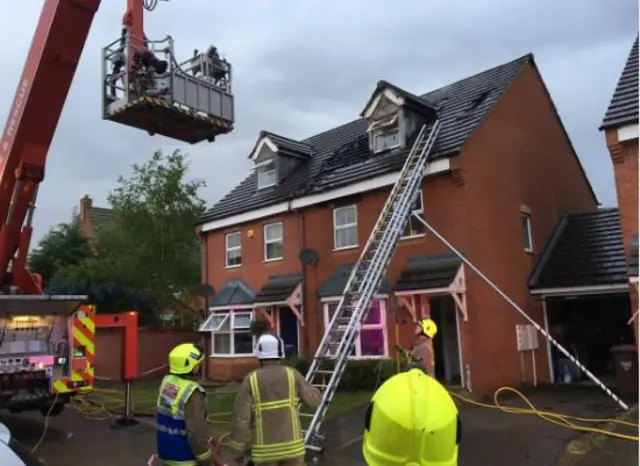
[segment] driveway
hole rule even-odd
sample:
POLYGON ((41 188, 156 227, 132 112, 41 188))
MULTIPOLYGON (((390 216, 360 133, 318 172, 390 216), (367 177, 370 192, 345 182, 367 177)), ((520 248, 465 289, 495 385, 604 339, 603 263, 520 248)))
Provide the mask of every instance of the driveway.
MULTIPOLYGON (((568 442, 577 437, 579 433, 556 426, 532 416, 507 414, 494 410, 463 404, 460 408, 463 425, 463 440, 461 451, 460 466, 552 466, 568 442)), ((114 429, 109 421, 88 421, 72 410, 68 410, 58 417, 51 419, 47 435, 36 453, 51 466, 67 466, 71 464, 89 464, 93 466, 133 466, 144 465, 154 448, 155 439, 152 419, 142 418, 142 423, 136 427, 114 429)), ((530 396, 537 408, 585 417, 609 418, 615 415, 616 407, 605 395, 596 390, 562 389, 541 390, 530 396)), ((326 424, 326 431, 331 433, 327 441, 327 452, 322 462, 326 465, 362 465, 360 437, 363 429, 364 409, 360 408, 326 424)), ((43 430, 42 415, 30 414, 5 416, 0 419, 7 424, 18 440, 28 447, 34 446, 43 430)))

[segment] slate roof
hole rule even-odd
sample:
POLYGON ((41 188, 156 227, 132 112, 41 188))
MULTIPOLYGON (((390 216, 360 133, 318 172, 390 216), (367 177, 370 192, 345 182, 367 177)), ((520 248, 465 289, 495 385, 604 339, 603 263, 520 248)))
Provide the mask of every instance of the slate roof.
MULTIPOLYGON (((351 272, 352 268, 355 264, 353 263, 339 265, 325 282, 319 286, 316 293, 318 298, 323 298, 341 296, 345 288, 351 272)), ((390 289, 390 285, 387 279, 383 279, 380 287, 378 293, 387 294, 390 289)))
MULTIPOLYGON (((270 188, 257 190, 255 171, 203 215, 201 223, 224 218, 294 199, 304 195, 315 194, 401 170, 410 147, 402 151, 393 152, 381 157, 373 156, 369 152, 366 132, 367 124, 362 118, 300 141, 313 146, 313 156, 303 163, 279 184, 270 188)), ((426 105, 437 107, 442 126, 431 156, 434 159, 452 156, 458 153, 464 143, 490 111, 524 67, 529 63, 533 63, 533 55, 529 54, 428 93, 421 96, 426 105)))
POLYGON ((627 264, 621 234, 619 210, 613 208, 586 213, 565 215, 559 222, 550 240, 532 274, 529 284, 532 289, 608 285, 628 283, 627 264))
POLYGON ((262 131, 260 137, 268 137, 272 142, 278 146, 278 149, 281 154, 305 159, 311 156, 313 151, 313 146, 308 143, 296 141, 295 140, 266 131, 262 131))
POLYGON ((363 111, 360 115, 362 117, 369 106, 379 91, 388 88, 403 97, 406 105, 414 109, 423 113, 430 113, 435 114, 437 109, 435 105, 417 96, 386 81, 382 80, 377 83, 376 88, 372 94, 363 111))
POLYGON ((115 219, 115 214, 112 209, 96 207, 91 207, 89 213, 89 220, 91 224, 92 230, 94 235, 103 229, 111 224, 115 219))
POLYGON ((246 305, 253 304, 255 301, 256 294, 251 288, 241 280, 237 279, 231 279, 214 296, 209 302, 209 307, 215 307, 239 305, 246 305))
POLYGON ((444 253, 412 258, 407 261, 398 280, 394 286, 392 291, 407 291, 432 289, 448 287, 453 281, 457 273, 462 262, 460 258, 453 253, 444 253))
POLYGON ((283 302, 291 296, 297 286, 303 278, 301 274, 296 273, 294 274, 285 274, 270 276, 267 281, 256 295, 255 302, 258 303, 279 303, 283 302))
POLYGON ((638 277, 639 273, 639 258, 638 239, 638 235, 634 235, 631 241, 631 245, 629 253, 629 268, 628 272, 630 277, 638 277))
POLYGON ((628 124, 633 124, 638 123, 639 115, 638 93, 639 91, 639 58, 638 35, 635 40, 607 110, 600 128, 601 130, 606 128, 628 124))

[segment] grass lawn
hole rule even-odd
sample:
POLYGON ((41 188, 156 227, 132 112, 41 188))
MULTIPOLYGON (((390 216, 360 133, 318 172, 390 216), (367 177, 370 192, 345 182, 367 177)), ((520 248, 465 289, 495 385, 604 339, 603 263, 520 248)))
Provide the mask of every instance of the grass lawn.
MULTIPOLYGON (((366 404, 372 396, 371 392, 363 391, 361 392, 339 392, 335 395, 328 412, 327 419, 341 414, 366 404)), ((228 424, 236 393, 219 393, 208 395, 208 409, 211 420, 216 424, 228 424)), ((132 399, 134 412, 147 414, 154 413, 158 394, 157 388, 134 388, 132 392, 132 399)), ((116 389, 106 390, 97 390, 95 394, 91 395, 90 399, 101 404, 108 410, 114 412, 122 412, 124 405, 124 391, 116 389)), ((301 412, 314 412, 305 407, 301 412)), ((308 418, 303 418, 303 428, 306 420, 308 423, 308 418)))

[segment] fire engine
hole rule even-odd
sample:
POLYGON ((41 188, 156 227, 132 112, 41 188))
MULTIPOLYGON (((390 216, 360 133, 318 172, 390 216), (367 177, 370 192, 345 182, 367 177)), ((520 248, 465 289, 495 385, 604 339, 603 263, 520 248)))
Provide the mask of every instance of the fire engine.
MULTIPOLYGON (((26 264, 39 185, 44 179, 46 158, 96 12, 102 0, 45 0, 0 142, 0 408, 14 411, 39 410, 46 415, 58 415, 72 395, 94 388, 95 326, 123 326, 122 321, 137 324, 137 318, 120 318, 95 313, 95 308, 85 305, 88 296, 56 296, 45 294, 41 278, 27 269, 26 264)), ((144 35, 143 18, 145 9, 151 11, 157 6, 158 0, 127 0, 127 6, 118 37, 102 49, 102 119, 192 144, 214 139, 233 130, 234 104, 231 89, 231 66, 212 45, 180 62, 174 54, 174 39, 170 36, 155 40, 144 35)), ((137 344, 136 335, 129 326, 125 329, 129 339, 137 344)), ((136 363, 130 363, 128 371, 137 372, 136 363)))

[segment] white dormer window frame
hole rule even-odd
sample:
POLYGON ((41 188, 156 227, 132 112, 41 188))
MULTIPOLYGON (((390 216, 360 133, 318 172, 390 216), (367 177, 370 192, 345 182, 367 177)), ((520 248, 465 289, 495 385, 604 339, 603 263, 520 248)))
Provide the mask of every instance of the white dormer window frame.
POLYGON ((371 146, 373 153, 379 153, 400 147, 402 144, 398 114, 396 112, 394 115, 385 117, 379 120, 372 121, 367 130, 370 134, 371 146))
POLYGON ((258 189, 263 189, 277 185, 277 170, 276 163, 275 159, 270 159, 257 164, 256 164, 255 168, 257 172, 257 181, 258 189))

